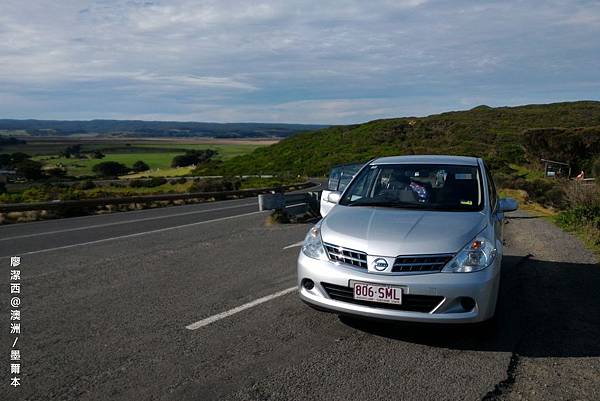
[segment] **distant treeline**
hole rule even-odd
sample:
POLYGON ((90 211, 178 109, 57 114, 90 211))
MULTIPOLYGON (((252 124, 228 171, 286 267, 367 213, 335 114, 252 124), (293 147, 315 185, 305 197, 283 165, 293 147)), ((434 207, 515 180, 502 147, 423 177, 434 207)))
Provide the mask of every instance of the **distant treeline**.
POLYGON ((156 121, 124 120, 99 120, 81 121, 0 119, 0 130, 16 131, 21 130, 25 131, 31 135, 38 136, 69 135, 86 133, 109 134, 135 137, 139 136, 166 137, 207 137, 230 138, 248 138, 287 137, 299 132, 313 131, 325 127, 324 125, 287 124, 267 123, 218 123, 196 122, 156 121))

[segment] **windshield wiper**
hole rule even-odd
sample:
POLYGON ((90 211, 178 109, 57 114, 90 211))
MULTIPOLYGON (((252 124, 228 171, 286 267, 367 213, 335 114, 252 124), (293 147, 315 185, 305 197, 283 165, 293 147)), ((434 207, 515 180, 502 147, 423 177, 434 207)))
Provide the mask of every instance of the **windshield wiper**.
POLYGON ((346 206, 376 206, 383 207, 406 208, 415 208, 420 209, 429 207, 427 205, 408 202, 372 202, 374 201, 367 202, 358 200, 350 203, 346 206))

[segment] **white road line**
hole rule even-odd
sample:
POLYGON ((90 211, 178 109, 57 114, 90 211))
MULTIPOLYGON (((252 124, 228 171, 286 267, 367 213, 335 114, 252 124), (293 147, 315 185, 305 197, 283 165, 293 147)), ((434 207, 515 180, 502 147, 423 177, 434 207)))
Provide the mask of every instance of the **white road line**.
POLYGON ((284 250, 296 247, 302 246, 304 242, 305 241, 299 241, 299 242, 291 244, 282 248, 284 250))
MULTIPOLYGON (((148 231, 113 237, 81 243, 74 244, 51 248, 21 253, 18 253, 19 256, 23 256, 47 252, 72 248, 81 246, 97 244, 114 240, 129 238, 132 238, 144 235, 162 232, 199 225, 242 217, 248 216, 261 213, 266 213, 266 211, 257 211, 248 213, 214 219, 198 222, 175 226, 152 230, 148 231)), ((0 256, 0 259, 9 257, 9 255, 4 256, 0 256)))
POLYGON ((166 218, 184 216, 188 215, 205 213, 244 207, 253 206, 253 202, 248 204, 237 205, 219 208, 174 214, 139 219, 127 220, 110 223, 99 224, 82 227, 50 231, 38 233, 19 235, 10 237, 0 238, 0 242, 3 241, 19 239, 68 232, 85 230, 89 229, 107 227, 117 225, 141 222, 146 221, 162 219, 166 218))
POLYGON ((294 286, 261 298, 255 300, 237 307, 229 310, 209 317, 199 321, 186 326, 186 329, 191 330, 195 330, 240 312, 253 307, 269 301, 287 294, 297 290, 297 286, 294 286))

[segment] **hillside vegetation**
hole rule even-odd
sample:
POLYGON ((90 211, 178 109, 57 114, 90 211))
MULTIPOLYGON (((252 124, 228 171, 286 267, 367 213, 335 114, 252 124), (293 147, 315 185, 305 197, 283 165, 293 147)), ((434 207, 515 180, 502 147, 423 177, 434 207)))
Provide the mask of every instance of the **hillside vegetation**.
POLYGON ((543 156, 571 162, 574 169, 589 169, 593 158, 600 153, 600 102, 592 101, 491 108, 487 106, 480 106, 467 111, 450 112, 420 118, 412 117, 378 120, 356 125, 335 126, 317 131, 299 134, 267 147, 256 149, 252 153, 225 161, 214 161, 198 169, 198 174, 219 174, 226 175, 263 173, 316 176, 326 174, 330 167, 337 164, 358 161, 365 161, 377 156, 415 154, 445 154, 468 155, 483 157, 497 171, 507 169, 509 164, 519 164, 535 163, 543 156))

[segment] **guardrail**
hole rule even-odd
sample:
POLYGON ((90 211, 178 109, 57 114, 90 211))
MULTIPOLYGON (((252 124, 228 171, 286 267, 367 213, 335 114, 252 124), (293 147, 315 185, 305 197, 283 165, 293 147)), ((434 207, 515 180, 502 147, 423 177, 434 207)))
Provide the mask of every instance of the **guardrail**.
POLYGON ((138 196, 106 198, 79 200, 73 200, 42 202, 0 204, 0 213, 19 212, 37 210, 51 210, 81 207, 92 207, 108 205, 131 204, 133 203, 142 204, 154 202, 196 199, 217 199, 221 200, 231 198, 249 197, 267 193, 284 191, 289 190, 296 190, 308 188, 317 185, 309 181, 303 183, 273 187, 232 191, 212 192, 200 192, 177 194, 148 195, 138 196))
POLYGON ((269 194, 262 194, 258 195, 259 211, 269 210, 284 210, 290 215, 300 215, 309 212, 316 214, 319 214, 319 203, 321 191, 312 191, 296 194, 285 194, 281 193, 269 194))

